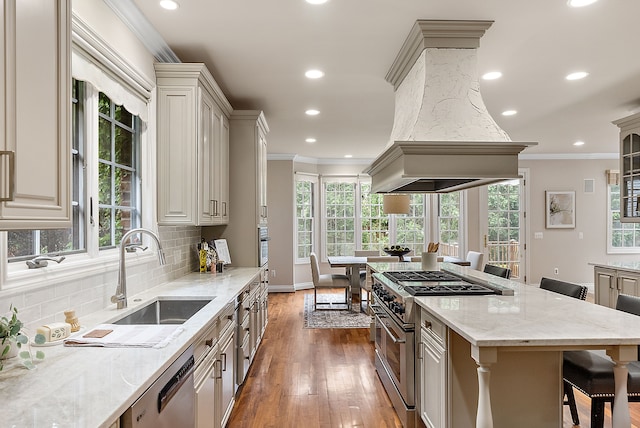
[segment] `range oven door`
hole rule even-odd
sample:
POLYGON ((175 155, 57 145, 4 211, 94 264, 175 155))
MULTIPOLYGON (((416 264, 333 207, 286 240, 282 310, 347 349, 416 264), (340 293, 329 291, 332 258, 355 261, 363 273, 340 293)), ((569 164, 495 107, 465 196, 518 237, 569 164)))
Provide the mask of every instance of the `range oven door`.
POLYGON ((387 373, 391 376, 391 380, 401 395, 403 400, 407 406, 415 406, 415 347, 414 338, 415 332, 412 330, 404 330, 381 305, 374 303, 373 308, 375 315, 375 340, 376 352, 379 356, 385 368, 387 373))

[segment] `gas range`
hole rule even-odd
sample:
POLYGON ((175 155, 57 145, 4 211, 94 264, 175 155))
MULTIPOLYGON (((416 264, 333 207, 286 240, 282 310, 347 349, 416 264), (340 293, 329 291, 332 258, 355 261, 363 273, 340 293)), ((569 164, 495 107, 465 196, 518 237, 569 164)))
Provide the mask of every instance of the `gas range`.
POLYGON ((451 273, 442 271, 388 271, 381 274, 374 274, 373 294, 376 298, 376 302, 392 315, 407 328, 411 328, 415 318, 415 306, 413 300, 415 296, 480 295, 499 294, 495 289, 479 284, 473 283, 451 273))

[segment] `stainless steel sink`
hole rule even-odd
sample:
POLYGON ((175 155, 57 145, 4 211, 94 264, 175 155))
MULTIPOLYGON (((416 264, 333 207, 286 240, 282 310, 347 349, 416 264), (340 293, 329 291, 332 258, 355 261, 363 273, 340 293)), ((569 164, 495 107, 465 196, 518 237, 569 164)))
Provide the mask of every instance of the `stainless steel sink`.
POLYGON ((189 299, 159 298, 143 307, 128 315, 113 322, 113 324, 126 325, 174 324, 182 324, 216 297, 203 299, 189 299))

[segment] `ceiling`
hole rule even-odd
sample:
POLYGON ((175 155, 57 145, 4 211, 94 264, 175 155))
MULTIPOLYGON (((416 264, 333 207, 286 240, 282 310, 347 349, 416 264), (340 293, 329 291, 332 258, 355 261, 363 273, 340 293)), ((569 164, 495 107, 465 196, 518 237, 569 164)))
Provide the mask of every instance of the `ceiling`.
POLYGON ((478 74, 499 69, 504 76, 497 80, 480 82, 480 90, 489 112, 514 141, 536 141, 538 146, 525 149, 524 156, 542 156, 611 157, 618 153, 617 127, 610 122, 640 110, 640 55, 636 54, 638 35, 637 18, 640 14, 640 2, 635 0, 602 0, 582 8, 570 8, 565 0, 331 0, 322 5, 311 5, 302 0, 177 0, 180 6, 176 11, 161 10, 157 0, 133 0, 182 62, 204 62, 235 109, 259 109, 264 111, 270 130, 268 137, 269 154, 293 154, 322 161, 336 161, 350 154, 356 159, 369 160, 375 158, 389 142, 394 113, 394 90, 384 79, 416 19, 493 20, 494 24, 481 39, 478 51, 478 74), (565 81, 566 74, 578 70, 590 72, 588 77, 578 81, 565 81), (306 79, 304 72, 310 68, 323 69, 325 77, 315 80, 306 79), (312 118, 303 113, 311 107, 321 112, 312 118), (518 110, 515 116, 505 117, 500 113, 508 109, 518 110), (316 137, 317 143, 305 143, 307 137, 316 137), (586 143, 578 148, 572 144, 578 139, 586 143))

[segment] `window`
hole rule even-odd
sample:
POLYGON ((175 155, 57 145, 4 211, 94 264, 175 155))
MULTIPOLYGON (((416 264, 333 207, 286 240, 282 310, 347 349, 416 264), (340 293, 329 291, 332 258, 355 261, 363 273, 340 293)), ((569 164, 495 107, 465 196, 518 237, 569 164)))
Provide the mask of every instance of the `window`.
POLYGON ((310 177, 296 177, 296 259, 301 261, 308 259, 311 252, 314 251, 314 228, 315 188, 317 180, 310 177))
POLYGON ((124 107, 116 105, 104 94, 99 93, 99 120, 98 153, 99 189, 99 245, 101 249, 114 247, 119 243, 121 238, 127 231, 140 226, 140 214, 138 198, 139 192, 138 168, 139 138, 139 127, 138 118, 127 111, 124 107))
POLYGON ((640 223, 623 223, 620 219, 620 186, 615 184, 608 185, 608 253, 640 253, 640 223))
POLYGON ((460 246, 461 242, 460 238, 461 230, 461 192, 452 192, 438 195, 439 205, 438 203, 439 233, 439 254, 444 255, 458 257, 460 256, 460 246))
MULTIPOLYGON (((371 193, 371 186, 369 180, 353 177, 322 177, 322 234, 323 256, 353 255, 355 250, 377 250, 382 254, 382 248, 389 245, 404 245, 412 249, 415 254, 421 254, 425 248, 430 229, 429 218, 435 218, 435 213, 429 217, 431 202, 437 195, 412 194, 410 201, 410 214, 388 215, 383 213, 383 195, 371 193)), ((451 197, 451 217, 460 212, 460 195, 451 197)), ((457 248, 460 231, 451 229, 447 237, 457 248)), ((451 228, 460 226, 459 214, 455 222, 451 220, 447 226, 451 228)))
POLYGON ((325 181, 323 185, 324 206, 325 238, 325 250, 327 256, 353 255, 356 245, 356 217, 355 213, 356 203, 356 181, 325 181))
POLYGON ((370 194, 371 186, 369 183, 360 183, 362 205, 360 218, 361 224, 360 231, 361 229, 360 249, 365 250, 377 250, 381 253, 382 248, 389 245, 389 216, 383 213, 383 194, 370 194))
POLYGON ((38 254, 67 254, 86 251, 86 235, 84 225, 85 178, 83 165, 85 161, 84 116, 84 83, 74 79, 72 85, 72 187, 73 227, 68 229, 34 230, 8 231, 8 262, 22 261, 29 259, 38 254))

